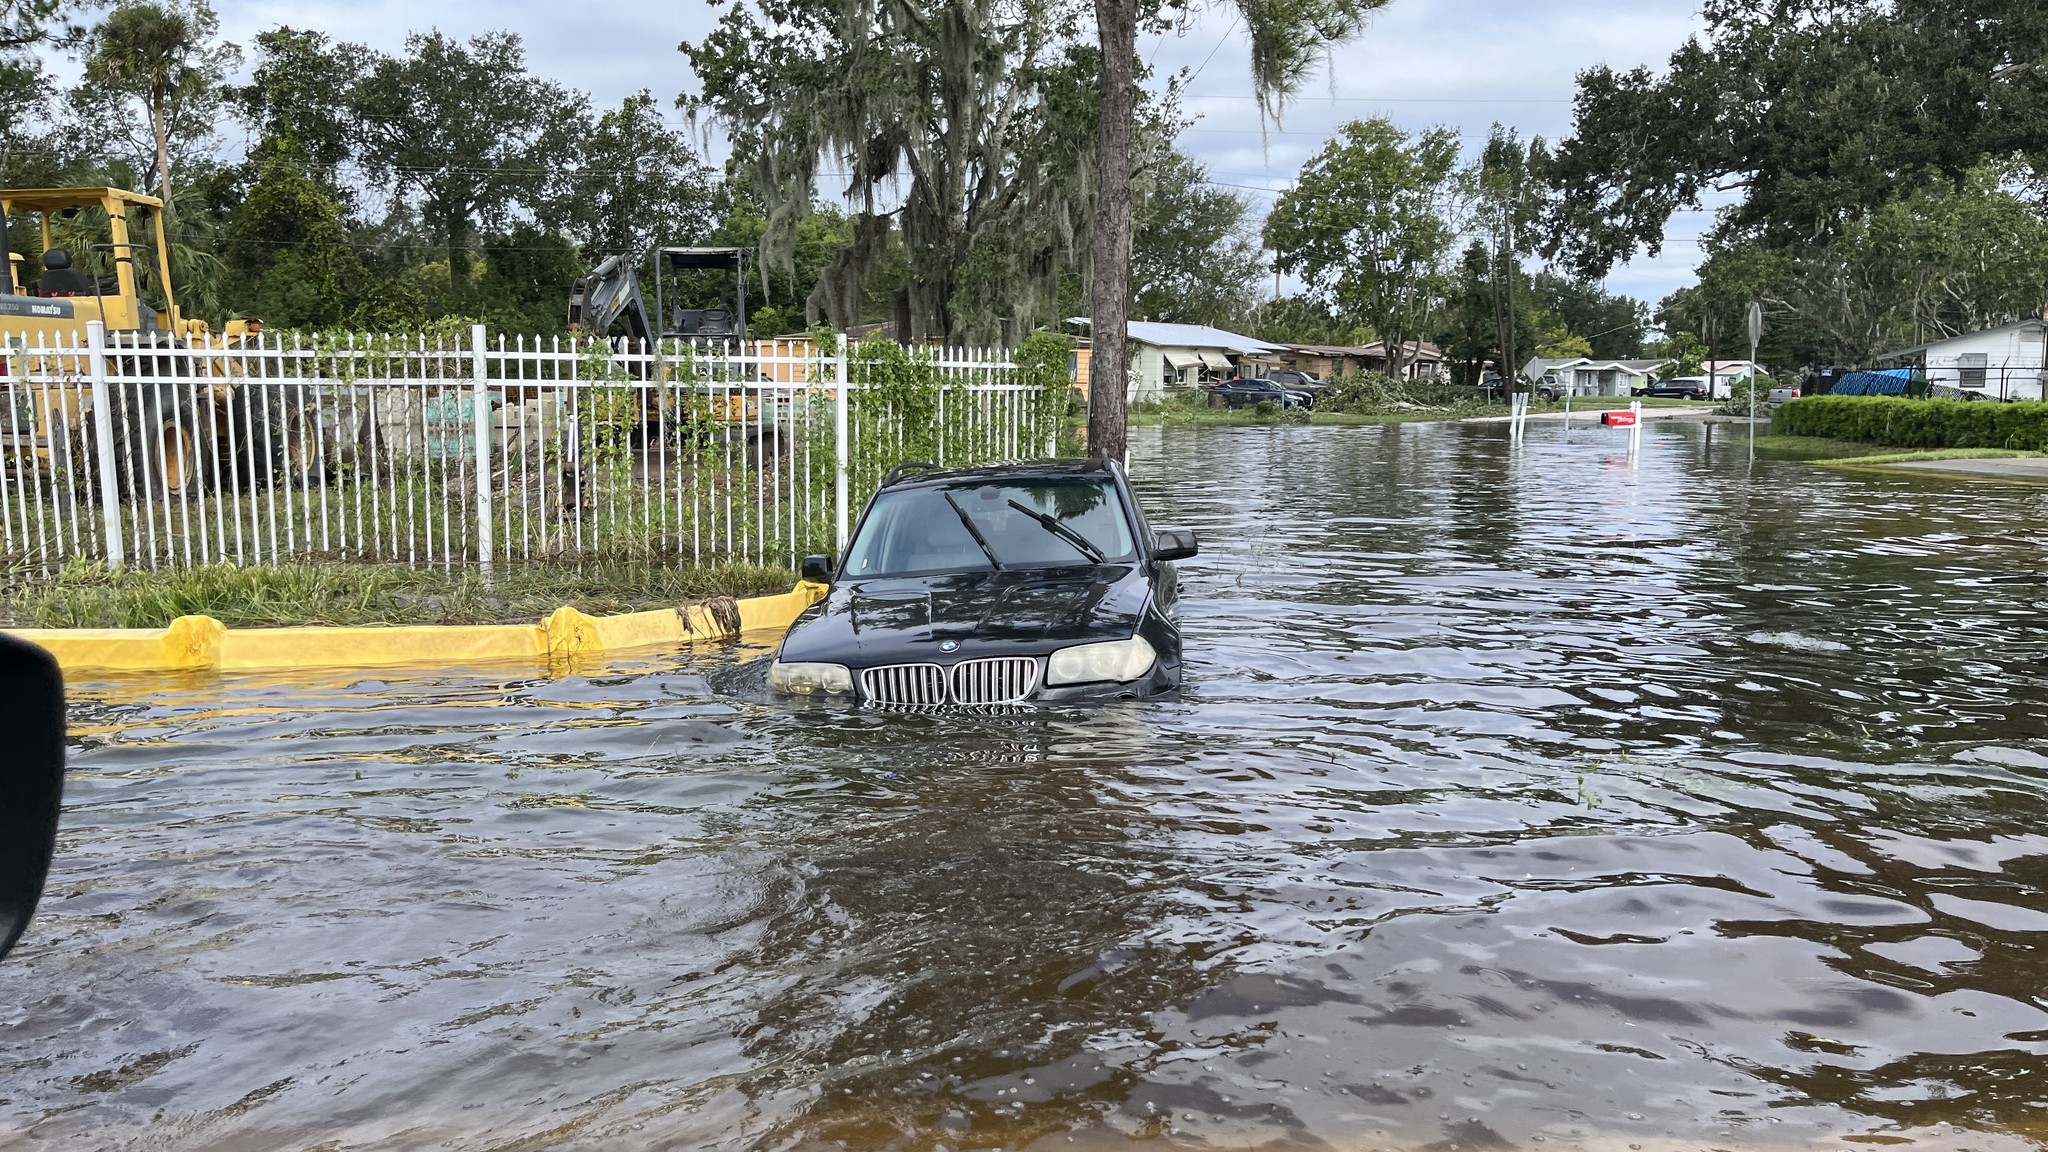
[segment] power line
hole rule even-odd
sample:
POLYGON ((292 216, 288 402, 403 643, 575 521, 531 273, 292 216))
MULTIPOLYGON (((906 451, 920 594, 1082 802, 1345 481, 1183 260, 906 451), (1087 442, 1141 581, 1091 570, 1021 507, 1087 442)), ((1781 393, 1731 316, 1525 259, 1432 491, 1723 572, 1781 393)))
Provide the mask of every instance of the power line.
MULTIPOLYGON (((1292 102, 1297 105, 1343 102, 1403 104, 1568 104, 1573 102, 1573 98, 1493 97, 1333 96, 1297 97, 1292 102)), ((1186 99, 1256 101, 1258 97, 1246 94, 1204 94, 1182 93, 1186 99)))

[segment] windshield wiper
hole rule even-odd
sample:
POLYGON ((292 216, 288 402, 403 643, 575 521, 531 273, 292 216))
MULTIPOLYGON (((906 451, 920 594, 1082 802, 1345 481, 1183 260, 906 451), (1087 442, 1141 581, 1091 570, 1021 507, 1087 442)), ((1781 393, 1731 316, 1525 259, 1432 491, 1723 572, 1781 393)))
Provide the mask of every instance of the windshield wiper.
POLYGON ((963 526, 988 559, 992 567, 998 571, 1002 570, 1002 566, 989 542, 976 527, 966 511, 955 501, 950 493, 942 492, 941 496, 957 515, 963 526))
POLYGON ((1009 507, 1026 515, 1046 529, 1081 552, 1090 562, 1098 565, 1105 562, 1105 554, 1091 541, 1054 517, 1030 508, 1011 498, 1007 502, 1009 507))

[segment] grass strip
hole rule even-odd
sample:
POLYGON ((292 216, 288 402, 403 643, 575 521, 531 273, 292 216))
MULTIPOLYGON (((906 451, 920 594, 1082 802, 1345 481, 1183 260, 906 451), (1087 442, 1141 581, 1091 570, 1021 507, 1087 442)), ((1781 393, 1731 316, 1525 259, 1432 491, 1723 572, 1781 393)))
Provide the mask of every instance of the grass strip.
POLYGON ((1785 434, 1759 436, 1756 442, 1759 451, 1781 459, 1812 462, 1837 466, 1854 467, 1925 461, 2037 457, 2043 453, 2005 448, 1954 448, 1876 451, 1880 446, 1864 442, 1785 434))
POLYGON ((1816 464, 1829 467, 1850 468, 1933 461, 1979 459, 2004 459, 2028 457, 2039 457, 2043 453, 2012 450, 1980 448, 1952 448, 1898 452, 1852 457, 1841 457, 1816 460, 1816 464))
POLYGON ((716 596, 744 597, 789 591, 796 575, 784 568, 746 564, 694 566, 640 558, 590 559, 581 564, 525 565, 498 570, 488 580, 475 569, 415 568, 397 565, 314 562, 257 568, 216 565, 192 568, 107 570, 99 565, 75 564, 53 575, 14 572, 0 595, 0 626, 57 628, 162 627, 181 615, 210 615, 233 627, 328 625, 534 623, 566 604, 596 616, 667 607, 716 596))

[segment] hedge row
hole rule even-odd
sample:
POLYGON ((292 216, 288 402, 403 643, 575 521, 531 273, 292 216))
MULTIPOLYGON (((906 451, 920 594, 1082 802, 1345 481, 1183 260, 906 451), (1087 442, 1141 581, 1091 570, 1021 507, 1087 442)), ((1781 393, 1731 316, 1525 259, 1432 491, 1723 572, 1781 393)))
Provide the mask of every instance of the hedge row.
POLYGON ((1824 395, 1793 400, 1779 407, 1771 420, 1774 434, 1819 437, 1908 449, 1981 448, 2048 451, 2048 402, 2006 403, 1888 397, 1841 397, 1824 395))

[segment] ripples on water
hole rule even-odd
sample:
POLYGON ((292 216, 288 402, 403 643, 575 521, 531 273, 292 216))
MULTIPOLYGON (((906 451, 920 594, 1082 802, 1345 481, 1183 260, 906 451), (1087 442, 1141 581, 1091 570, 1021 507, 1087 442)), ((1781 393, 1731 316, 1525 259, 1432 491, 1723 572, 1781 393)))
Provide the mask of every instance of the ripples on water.
POLYGON ((1141 431, 1133 469, 1156 522, 1197 526, 1206 553, 1184 567, 1191 682, 1177 703, 969 718, 781 709, 765 698, 753 652, 658 656, 552 680, 523 670, 378 677, 236 677, 77 686, 65 836, 44 911, 0 982, 0 1144, 20 1148, 1111 1147, 1139 1135, 1185 1146, 1741 1147, 1857 1136, 1990 1148, 2048 1144, 2048 799, 2040 488, 1849 476, 1746 458, 1724 429, 1651 427, 1635 469, 1613 433, 1534 426, 1518 451, 1497 427, 1141 431))

